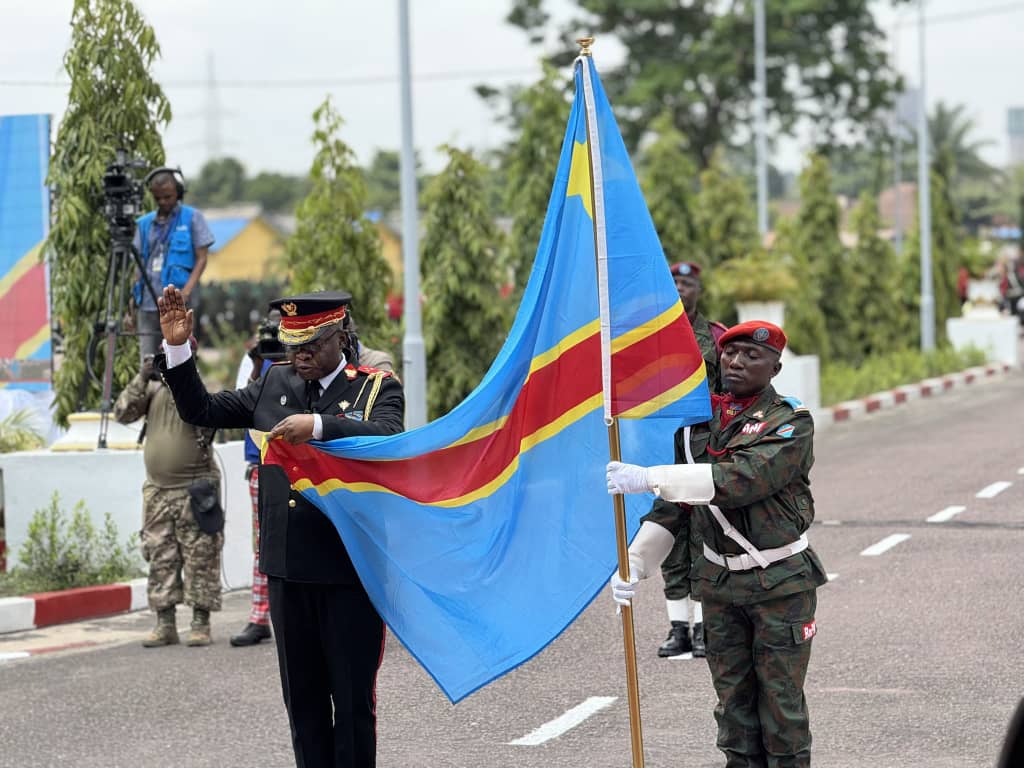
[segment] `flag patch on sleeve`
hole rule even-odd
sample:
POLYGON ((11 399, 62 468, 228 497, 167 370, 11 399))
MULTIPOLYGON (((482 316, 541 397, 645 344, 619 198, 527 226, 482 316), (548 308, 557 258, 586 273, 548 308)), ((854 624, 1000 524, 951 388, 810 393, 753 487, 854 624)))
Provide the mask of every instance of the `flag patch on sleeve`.
POLYGON ((784 438, 790 438, 793 436, 795 429, 794 425, 788 423, 779 427, 776 434, 784 438))

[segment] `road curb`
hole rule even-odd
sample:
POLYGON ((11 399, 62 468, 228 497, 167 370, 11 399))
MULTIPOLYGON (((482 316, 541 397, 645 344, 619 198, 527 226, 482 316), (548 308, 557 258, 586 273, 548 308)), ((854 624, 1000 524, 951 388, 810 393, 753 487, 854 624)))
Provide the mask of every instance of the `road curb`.
POLYGON ((1015 367, 1005 363, 992 363, 924 380, 915 384, 905 385, 889 390, 875 393, 859 399, 843 402, 833 406, 820 408, 814 411, 813 416, 817 426, 846 422, 882 410, 899 406, 916 399, 938 396, 948 391, 961 388, 977 382, 1010 372, 1015 367))
POLYGON ((140 578, 128 582, 33 594, 20 597, 0 598, 0 634, 27 630, 141 609, 147 606, 146 591, 147 578, 140 578))

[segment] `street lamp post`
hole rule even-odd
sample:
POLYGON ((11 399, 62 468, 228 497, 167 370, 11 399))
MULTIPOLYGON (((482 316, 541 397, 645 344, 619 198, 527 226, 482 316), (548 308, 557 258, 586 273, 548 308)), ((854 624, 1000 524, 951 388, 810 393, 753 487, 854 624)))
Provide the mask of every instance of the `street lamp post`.
POLYGON ((402 218, 403 283, 405 330, 403 345, 403 364, 402 373, 406 400, 405 422, 408 430, 426 424, 426 399, 425 350, 422 332, 419 278, 420 274, 418 250, 418 205, 413 137, 409 20, 408 0, 399 0, 401 104, 401 126, 402 140, 400 170, 400 187, 402 218))
POLYGON ((757 182, 757 209, 759 233, 763 236, 768 230, 767 198, 768 194, 767 171, 766 120, 766 83, 765 60, 766 37, 764 0, 755 0, 754 11, 756 97, 755 104, 755 127, 757 182))
POLYGON ((926 106, 925 23, 925 0, 918 0, 919 54, 919 106, 917 120, 918 144, 918 190, 921 286, 920 284, 920 326, 921 350, 926 352, 935 349, 935 309, 933 287, 931 249, 931 232, 930 185, 928 161, 929 143, 926 106))

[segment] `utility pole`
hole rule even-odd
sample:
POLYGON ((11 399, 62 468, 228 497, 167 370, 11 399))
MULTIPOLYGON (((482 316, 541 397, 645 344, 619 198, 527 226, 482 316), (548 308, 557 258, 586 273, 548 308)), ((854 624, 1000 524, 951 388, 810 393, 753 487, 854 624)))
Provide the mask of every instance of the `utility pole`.
POLYGON ((422 332, 420 297, 420 270, 418 248, 418 203, 415 156, 413 138, 409 20, 409 0, 399 0, 401 123, 402 142, 400 168, 400 187, 402 218, 402 248, 403 252, 405 336, 403 342, 403 365, 402 374, 406 400, 405 423, 407 430, 426 424, 426 380, 425 347, 422 332))
POLYGON ((767 171, 766 118, 766 84, 765 57, 766 37, 764 0, 754 0, 755 62, 756 93, 755 106, 756 159, 757 177, 757 205, 758 229, 762 238, 768 230, 768 219, 767 200, 768 194, 767 171))
POLYGON ((929 148, 926 103, 926 65, 925 0, 918 0, 919 56, 919 107, 917 124, 918 140, 918 188, 921 290, 920 301, 920 326, 921 350, 926 352, 935 349, 935 311, 931 251, 931 211, 930 207, 929 148))
POLYGON ((221 126, 220 119, 222 115, 222 110, 217 90, 214 63, 214 54, 211 50, 207 52, 207 60, 206 107, 205 111, 206 131, 206 146, 207 162, 222 157, 221 126))

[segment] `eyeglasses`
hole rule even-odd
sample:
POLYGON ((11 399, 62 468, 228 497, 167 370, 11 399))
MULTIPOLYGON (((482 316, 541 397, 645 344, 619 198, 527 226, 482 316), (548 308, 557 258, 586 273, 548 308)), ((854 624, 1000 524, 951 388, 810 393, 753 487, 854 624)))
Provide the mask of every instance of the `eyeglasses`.
POLYGON ((328 341, 338 334, 336 330, 316 340, 305 344, 295 345, 284 345, 287 356, 293 357, 301 353, 307 353, 311 356, 317 356, 326 346, 328 341))

